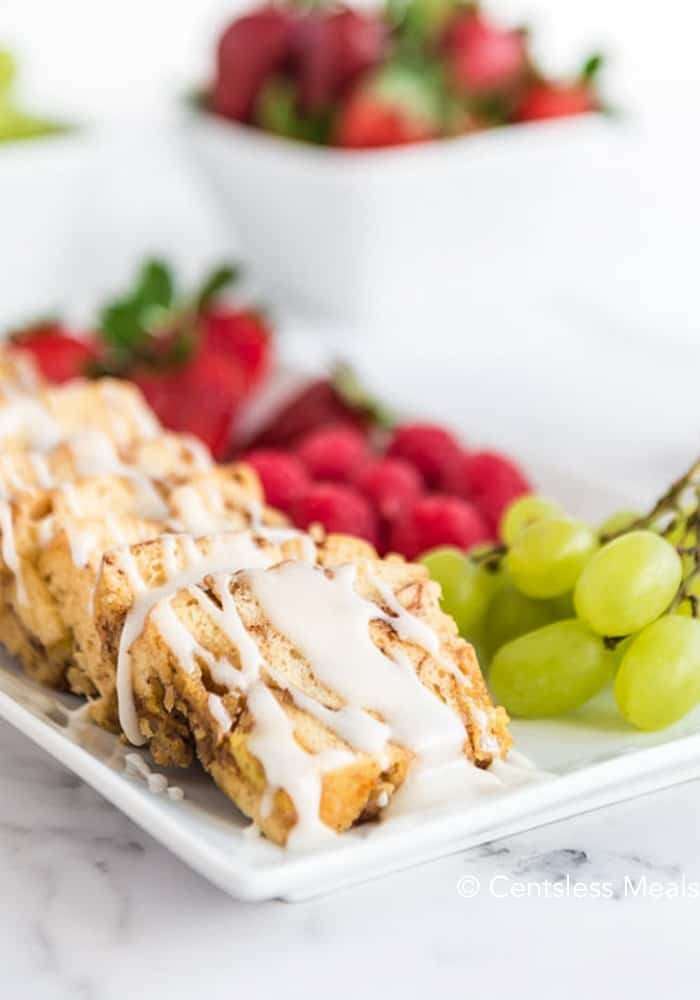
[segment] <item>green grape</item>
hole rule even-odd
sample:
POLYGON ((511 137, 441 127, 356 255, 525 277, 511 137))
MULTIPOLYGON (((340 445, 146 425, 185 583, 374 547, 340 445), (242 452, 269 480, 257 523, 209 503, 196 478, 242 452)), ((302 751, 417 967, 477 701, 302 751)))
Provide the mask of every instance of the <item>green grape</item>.
POLYGON ((575 605, 578 616, 594 631, 602 635, 621 636, 638 631, 655 620, 668 608, 680 584, 682 571, 681 559, 672 545, 660 536, 650 531, 633 531, 609 542, 596 553, 582 572, 575 589, 575 605))
POLYGON ((520 532, 525 528, 536 522, 561 515, 561 508, 553 502, 545 498, 531 495, 518 498, 507 507, 500 523, 500 536, 507 545, 511 545, 520 532))
POLYGON ((573 591, 569 591, 558 597, 551 599, 549 603, 553 612, 552 620, 555 621, 576 617, 575 607, 574 609, 573 591))
POLYGON ((492 658, 499 648, 514 639, 554 621, 556 616, 553 601, 537 601, 522 594, 510 583, 506 583, 504 587, 494 596, 489 606, 484 623, 484 648, 488 658, 492 658))
POLYGON ((602 639, 591 632, 578 620, 570 619, 547 625, 514 640, 499 649, 492 663, 489 681, 495 696, 513 716, 525 718, 538 718, 563 714, 585 703, 599 691, 613 675, 617 661, 615 653, 607 649, 602 639))
POLYGON ((466 557, 462 551, 452 547, 442 547, 434 550, 423 556, 421 561, 426 565, 432 578, 438 582, 443 590, 441 604, 444 611, 454 619, 461 634, 468 638, 480 628, 493 592, 493 574, 466 557))
POLYGON ((597 544, 593 531, 582 522, 562 517, 557 517, 537 522, 525 528, 518 534, 509 551, 506 562, 508 571, 516 587, 528 597, 542 599, 560 596, 573 588, 582 570, 594 552, 597 544))
POLYGON ((629 511, 620 511, 613 514, 604 521, 600 526, 598 532, 599 536, 613 535, 628 528, 638 520, 640 515, 637 513, 629 511))
POLYGON ((0 98, 6 98, 12 86, 15 76, 16 69, 14 60, 11 54, 8 50, 0 48, 0 98))
POLYGON ((700 620, 673 614, 662 617, 639 633, 625 652, 615 682, 615 696, 621 712, 627 721, 639 729, 651 731, 664 728, 683 718, 700 700, 700 620))

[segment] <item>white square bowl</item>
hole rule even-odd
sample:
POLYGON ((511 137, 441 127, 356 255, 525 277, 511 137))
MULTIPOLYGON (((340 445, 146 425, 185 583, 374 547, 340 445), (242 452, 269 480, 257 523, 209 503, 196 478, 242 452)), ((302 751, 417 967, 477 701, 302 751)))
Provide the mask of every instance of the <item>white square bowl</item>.
POLYGON ((83 227, 90 214, 85 202, 85 183, 93 163, 93 141, 89 134, 76 131, 63 134, 0 144, 0 289, 0 322, 4 327, 36 318, 37 310, 51 310, 62 303, 78 267, 83 227))
POLYGON ((599 191, 620 138, 620 129, 599 115, 497 129, 477 135, 388 150, 352 151, 315 147, 283 139, 195 110, 188 110, 184 124, 185 140, 218 199, 220 209, 240 247, 240 253, 263 292, 284 305, 345 321, 429 319, 439 301, 442 313, 450 309, 461 320, 483 313, 483 304, 502 302, 505 296, 515 299, 541 281, 549 281, 567 267, 567 249, 575 245, 578 267, 598 251, 607 206, 599 191))

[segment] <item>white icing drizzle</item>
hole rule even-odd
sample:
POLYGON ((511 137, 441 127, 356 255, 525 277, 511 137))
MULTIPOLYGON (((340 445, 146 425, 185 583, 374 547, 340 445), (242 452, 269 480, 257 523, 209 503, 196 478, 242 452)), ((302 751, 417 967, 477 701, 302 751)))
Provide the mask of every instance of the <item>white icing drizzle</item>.
POLYGON ((106 527, 110 535, 110 537, 114 539, 116 545, 122 545, 127 544, 127 539, 120 525, 117 517, 110 513, 106 513, 104 519, 106 527))
POLYGON ((97 543, 97 539, 94 534, 87 531, 80 531, 71 526, 67 526, 65 529, 71 553, 72 561, 76 567, 83 568, 88 565, 89 558, 97 543))
POLYGON ((53 537, 55 528, 55 523, 53 515, 47 515, 37 523, 37 533, 40 544, 47 545, 53 537))
POLYGON ((407 669, 383 653, 374 643, 370 634, 371 621, 387 618, 377 606, 360 595, 354 588, 356 565, 346 564, 330 574, 302 562, 288 562, 267 573, 253 572, 246 574, 252 589, 272 625, 289 639, 308 661, 318 681, 338 694, 346 704, 362 709, 372 708, 383 718, 392 739, 418 754, 422 759, 436 762, 462 756, 467 734, 457 715, 422 683, 412 669, 407 669), (371 704, 366 703, 371 691, 371 704))
MULTIPOLYGON (((333 834, 321 821, 319 812, 323 773, 351 762, 354 756, 343 749, 314 754, 306 751, 296 741, 293 724, 267 683, 289 692, 295 704, 321 722, 352 748, 378 756, 387 765, 389 742, 399 743, 417 756, 411 772, 418 787, 429 787, 457 774, 473 788, 498 779, 490 775, 485 778, 463 754, 468 735, 458 715, 419 680, 407 656, 386 656, 373 642, 369 625, 376 620, 388 621, 399 635, 439 655, 440 641, 428 625, 409 614, 370 572, 372 582, 393 614, 389 615, 355 591, 356 565, 345 565, 331 572, 296 560, 268 569, 249 569, 242 574, 273 627, 288 638, 309 663, 316 680, 345 701, 339 710, 330 709, 287 682, 262 656, 252 635, 244 627, 231 592, 231 572, 215 573, 210 584, 217 602, 198 586, 191 586, 189 592, 237 649, 241 669, 220 661, 198 643, 171 607, 172 594, 160 598, 151 616, 184 670, 192 672, 203 662, 217 683, 244 695, 255 725, 248 746, 264 767, 268 788, 260 809, 263 817, 271 807, 276 789, 283 788, 294 802, 298 820, 288 840, 288 846, 310 846, 333 834)), ((209 709, 224 734, 232 723, 217 695, 209 695, 209 709)))
POLYGON ((140 732, 133 694, 130 648, 133 642, 141 633, 149 611, 164 598, 201 580, 205 575, 252 566, 270 565, 271 557, 257 546, 249 532, 214 535, 210 540, 210 550, 206 555, 201 552, 191 536, 162 535, 165 557, 166 582, 160 587, 149 590, 140 575, 132 554, 128 548, 118 550, 121 564, 128 576, 135 598, 124 623, 119 646, 117 669, 117 690, 120 724, 128 740, 137 746, 146 742, 140 732), (181 570, 174 572, 176 540, 182 538, 185 562, 181 570))
POLYGON ((75 463, 78 477, 117 475, 130 480, 136 488, 141 504, 138 515, 145 518, 162 519, 168 517, 168 508, 158 491, 151 477, 136 467, 123 463, 120 459, 113 442, 107 435, 99 431, 88 431, 81 434, 72 436, 67 442, 75 463))
POLYGON ((263 670, 274 678, 270 666, 263 660, 255 642, 243 625, 230 592, 231 574, 222 573, 213 578, 213 589, 221 604, 221 609, 197 587, 192 587, 190 592, 236 646, 242 669, 236 670, 227 664, 217 664, 213 657, 196 642, 171 608, 171 596, 161 601, 152 613, 162 635, 185 669, 192 671, 198 658, 206 662, 215 681, 246 695, 248 710, 255 721, 255 728, 249 742, 250 751, 261 761, 269 787, 262 807, 263 815, 271 808, 275 789, 284 788, 294 803, 298 818, 288 846, 315 844, 332 837, 333 833, 320 819, 321 774, 352 762, 352 755, 343 750, 326 750, 316 755, 309 754, 296 741, 292 724, 262 676, 263 670))
MULTIPOLYGON (((4 485, 9 486, 10 490, 15 491, 19 491, 25 488, 27 485, 26 481, 20 476, 16 469, 10 465, 2 469, 2 474, 5 481, 4 485)), ((11 454, 9 457, 11 460, 11 454)))
POLYGON ((365 561, 364 568, 371 585, 375 588, 388 608, 390 613, 388 620, 394 629, 401 638, 420 646, 436 659, 442 660, 439 638, 435 631, 424 622, 408 612, 401 604, 389 585, 372 572, 369 562, 365 561))
POLYGON ((78 518, 82 516, 82 512, 79 495, 74 483, 67 482, 60 487, 60 491, 63 496, 69 511, 73 516, 78 518))
POLYGON ((204 443, 195 437, 187 435, 183 443, 186 450, 191 460, 194 471, 205 471, 209 469, 213 466, 213 460, 209 450, 204 443))
POLYGON ((315 562, 317 551, 315 543, 308 533, 292 527, 272 526, 266 525, 263 520, 264 512, 262 504, 256 500, 248 499, 246 507, 249 520, 249 528, 254 534, 274 544, 282 544, 287 541, 298 540, 302 546, 302 557, 304 561, 315 562))
POLYGON ((271 809, 275 789, 284 789, 294 804, 298 821, 288 838, 287 845, 292 848, 312 846, 333 838, 335 834, 320 818, 322 774, 352 762, 352 755, 342 750, 325 750, 316 755, 309 754, 300 746, 295 738, 293 725, 270 689, 261 681, 252 686, 248 693, 247 706, 255 721, 255 729, 249 741, 250 750, 262 763, 268 784, 267 795, 262 807, 263 814, 271 809))
POLYGON ((208 697, 208 707, 211 714, 221 729, 223 734, 230 730, 233 721, 226 709, 222 697, 211 692, 208 697))
MULTIPOLYGON (((197 535, 205 534, 212 529, 212 512, 207 506, 201 493, 192 485, 185 485, 178 488, 174 500, 177 508, 178 520, 184 531, 197 535)), ((222 498, 218 493, 219 504, 222 498)))
POLYGON ((14 396, 21 392, 33 392, 39 388, 39 379, 38 372, 30 355, 19 351, 13 353, 7 360, 12 370, 12 374, 2 378, 2 388, 8 397, 14 396))
POLYGON ((28 457, 33 469, 38 485, 42 488, 50 488, 56 485, 55 480, 51 473, 47 460, 41 452, 36 451, 28 453, 28 457))
POLYGON ((96 383, 104 400, 113 412, 114 418, 124 425, 122 414, 125 408, 128 407, 129 415, 137 426, 139 432, 138 436, 144 440, 152 439, 162 433, 162 429, 155 415, 132 388, 133 395, 126 395, 122 384, 104 378, 96 383))
MULTIPOLYGON (((365 565, 367 576, 391 612, 391 616, 385 619, 395 630, 400 637, 423 648, 445 668, 451 672, 466 689, 472 686, 471 678, 462 672, 454 661, 442 655, 438 636, 427 624, 408 612, 400 603, 389 586, 374 574, 367 563, 365 565)), ((465 696, 471 711, 471 716, 479 731, 480 746, 487 753, 499 754, 499 744, 492 732, 488 715, 471 697, 465 696)))
POLYGON ((29 448, 45 451, 59 443, 62 433, 56 420, 37 398, 18 396, 0 408, 0 440, 19 435, 23 437, 23 444, 29 448))
POLYGON ((4 562, 15 578, 17 599, 21 605, 27 605, 27 595, 15 542, 13 520, 11 507, 5 499, 0 499, 0 529, 2 533, 2 544, 1 549, 4 562))

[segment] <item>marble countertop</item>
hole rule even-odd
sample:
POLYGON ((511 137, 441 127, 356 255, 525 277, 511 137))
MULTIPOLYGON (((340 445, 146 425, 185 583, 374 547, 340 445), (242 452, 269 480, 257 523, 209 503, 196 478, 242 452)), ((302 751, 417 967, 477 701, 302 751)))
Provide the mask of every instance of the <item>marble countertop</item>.
POLYGON ((528 997, 591 996, 641 995, 696 996, 698 892, 700 888, 698 781, 536 830, 306 903, 243 904, 232 900, 186 868, 103 799, 7 725, 0 722, 0 996, 13 1000, 117 1000, 125 997, 186 998, 217 995, 314 997, 383 997, 399 983, 407 996, 481 994, 488 990, 528 997))

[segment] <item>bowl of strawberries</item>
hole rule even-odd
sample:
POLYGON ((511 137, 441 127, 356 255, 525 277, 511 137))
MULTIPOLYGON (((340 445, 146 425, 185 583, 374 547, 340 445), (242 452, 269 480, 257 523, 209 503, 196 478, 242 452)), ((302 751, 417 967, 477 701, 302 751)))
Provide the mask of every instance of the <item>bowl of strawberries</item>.
POLYGON ((601 58, 593 55, 568 80, 551 80, 535 62, 525 29, 502 25, 474 3, 408 0, 365 11, 338 5, 308 7, 285 1, 252 9, 227 25, 218 39, 209 81, 188 106, 185 131, 187 142, 240 243, 240 251, 267 294, 309 312, 352 320, 428 316, 436 300, 454 303, 461 317, 470 292, 491 299, 507 283, 523 281, 526 260, 561 253, 561 240, 575 238, 576 210, 597 149, 611 140, 597 81, 601 58))

